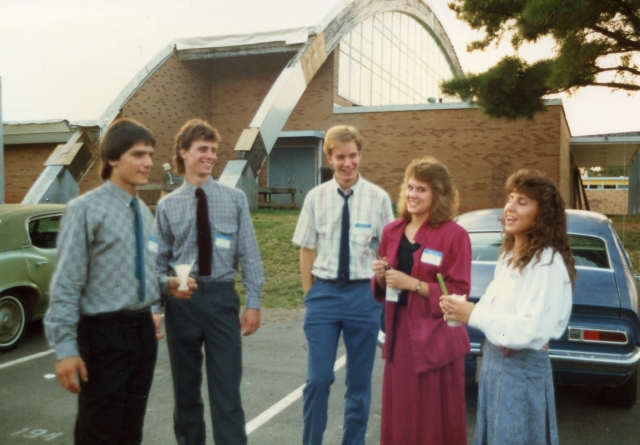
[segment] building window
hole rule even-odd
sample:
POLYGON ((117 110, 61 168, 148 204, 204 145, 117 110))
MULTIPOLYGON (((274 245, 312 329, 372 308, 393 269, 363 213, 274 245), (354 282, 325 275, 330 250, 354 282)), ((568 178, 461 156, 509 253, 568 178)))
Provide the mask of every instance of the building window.
POLYGON ((357 105, 367 106, 417 104, 428 103, 430 98, 445 102, 457 101, 456 97, 444 97, 439 88, 440 82, 454 77, 454 71, 444 51, 434 36, 425 25, 408 15, 400 12, 386 12, 373 16, 357 26, 340 42, 338 86, 338 95, 357 105))

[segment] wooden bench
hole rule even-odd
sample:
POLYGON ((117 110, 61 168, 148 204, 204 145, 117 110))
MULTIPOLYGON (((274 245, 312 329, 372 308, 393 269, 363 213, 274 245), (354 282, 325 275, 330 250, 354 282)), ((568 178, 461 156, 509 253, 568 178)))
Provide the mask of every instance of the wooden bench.
POLYGON ((259 208, 296 208, 295 197, 297 189, 293 188, 269 187, 259 187, 258 194, 264 196, 264 201, 258 203, 259 208), (289 194, 291 197, 291 202, 284 204, 272 203, 272 196, 277 194, 289 194))

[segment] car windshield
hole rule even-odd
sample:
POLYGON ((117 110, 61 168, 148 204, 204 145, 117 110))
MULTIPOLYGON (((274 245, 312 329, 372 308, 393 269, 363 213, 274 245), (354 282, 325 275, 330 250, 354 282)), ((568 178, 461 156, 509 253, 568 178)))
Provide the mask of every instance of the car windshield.
MULTIPOLYGON (((570 240, 576 266, 592 267, 596 268, 609 269, 610 265, 605 243, 602 239, 592 237, 576 235, 570 235, 570 240)), ((498 257, 500 247, 502 243, 502 233, 498 232, 477 232, 469 234, 471 240, 473 261, 482 261, 495 262, 498 257)))

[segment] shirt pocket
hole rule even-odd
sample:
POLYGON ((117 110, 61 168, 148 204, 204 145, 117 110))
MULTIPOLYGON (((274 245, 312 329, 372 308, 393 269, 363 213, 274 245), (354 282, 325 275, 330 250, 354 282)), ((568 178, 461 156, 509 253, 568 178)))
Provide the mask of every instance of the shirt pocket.
POLYGON ((237 242, 238 230, 238 224, 224 223, 222 224, 217 224, 215 232, 213 242, 216 250, 226 250, 235 251, 235 246, 237 242))

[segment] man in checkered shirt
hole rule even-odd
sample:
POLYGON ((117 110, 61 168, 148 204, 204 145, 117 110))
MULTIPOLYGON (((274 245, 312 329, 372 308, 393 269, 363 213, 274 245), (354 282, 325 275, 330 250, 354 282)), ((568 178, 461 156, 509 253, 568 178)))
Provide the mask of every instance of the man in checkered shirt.
MULTIPOLYGON (((154 136, 146 127, 130 119, 120 119, 112 123, 101 140, 100 149, 102 186, 73 200, 67 205, 58 237, 58 254, 51 286, 51 304, 45 318, 46 335, 57 356, 56 373, 60 384, 72 393, 78 393, 78 412, 74 435, 74 444, 140 444, 147 401, 152 382, 157 353, 156 333, 160 327, 159 301, 160 296, 155 269, 158 244, 155 235, 153 215, 136 193, 136 186, 147 184, 155 145, 154 136), (152 321, 152 305, 155 309, 152 321)), ((188 298, 189 291, 182 296, 188 298)))
POLYGON ((304 322, 304 329, 308 344, 308 366, 306 383, 303 394, 303 445, 321 445, 327 421, 327 405, 330 387, 334 380, 333 370, 339 337, 342 332, 347 355, 347 385, 344 414, 343 445, 364 445, 371 398, 371 378, 381 317, 382 305, 374 301, 370 285, 372 274, 371 264, 376 254, 368 247, 368 239, 381 236, 383 227, 394 219, 390 198, 384 190, 361 177, 358 171, 362 155, 362 137, 354 126, 338 125, 329 129, 326 135, 323 149, 329 163, 335 172, 333 179, 312 189, 306 197, 293 238, 293 243, 300 246, 300 269, 306 308, 304 322))

